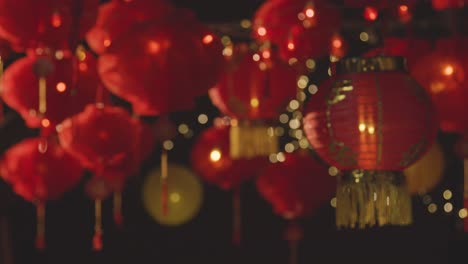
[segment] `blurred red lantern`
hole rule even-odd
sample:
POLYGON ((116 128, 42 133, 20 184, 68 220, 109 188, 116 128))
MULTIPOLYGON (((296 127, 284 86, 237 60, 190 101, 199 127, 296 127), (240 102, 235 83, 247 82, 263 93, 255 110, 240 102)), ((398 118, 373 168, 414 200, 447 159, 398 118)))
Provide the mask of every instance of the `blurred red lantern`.
POLYGON ((437 10, 451 9, 456 8, 462 8, 466 5, 468 5, 468 0, 432 0, 432 7, 437 10))
POLYGON ((8 40, 18 49, 22 51, 26 49, 30 49, 34 50, 39 48, 43 49, 60 50, 73 50, 89 29, 94 25, 100 0, 47 0, 43 1, 19 0, 2 0, 0 3, 0 36, 8 40))
POLYGON ((404 70, 404 62, 403 58, 387 57, 373 57, 371 58, 353 58, 347 59, 337 65, 339 73, 320 87, 319 91, 307 106, 304 122, 304 130, 311 144, 321 157, 330 164, 342 170, 352 170, 356 169, 400 171, 410 165, 420 157, 434 141, 437 130, 432 104, 428 95, 404 70), (392 107, 398 101, 398 109, 392 107))
POLYGON ((263 168, 267 163, 267 158, 258 158, 249 160, 245 159, 234 160, 230 157, 229 128, 228 126, 210 128, 202 132, 192 148, 191 157, 191 163, 195 172, 206 181, 216 185, 225 190, 236 188, 242 183, 256 176, 263 168))
POLYGON ((72 57, 68 58, 56 59, 33 56, 24 57, 16 61, 7 68, 3 77, 3 98, 6 104, 21 114, 29 127, 37 127, 41 126, 54 128, 55 126, 66 118, 83 110, 85 105, 95 101, 96 97, 96 92, 100 83, 99 77, 96 70, 96 59, 89 53, 83 52, 79 52, 79 58, 72 57), (38 64, 46 64, 50 71, 45 77, 46 86, 46 109, 45 116, 41 116, 39 112, 39 94, 38 85, 40 77, 34 72, 38 64))
POLYGON ((335 32, 339 29, 340 23, 340 14, 337 8, 331 7, 329 2, 320 0, 303 0, 299 1, 279 0, 271 0, 265 2, 256 12, 253 22, 253 30, 254 38, 262 42, 268 41, 280 47, 282 58, 288 61, 292 58, 302 60, 327 55, 330 40, 335 32))
POLYGON ((426 40, 421 39, 407 38, 396 38, 392 37, 390 38, 385 38, 384 41, 383 46, 379 48, 370 51, 365 54, 366 57, 370 57, 382 55, 391 56, 401 56, 406 58, 409 69, 412 70, 415 64, 417 64, 421 58, 431 52, 432 48, 431 42, 426 40))
MULTIPOLYGON (((206 78, 216 78, 213 74, 219 71, 216 64, 207 64, 207 52, 203 54, 203 45, 209 45, 213 42, 205 40, 207 44, 202 43, 204 37, 197 38, 195 34, 183 28, 181 22, 167 21, 163 23, 151 23, 135 27, 126 37, 123 41, 114 44, 108 51, 99 58, 99 71, 102 79, 110 91, 132 103, 134 112, 140 115, 159 115, 177 111, 184 111, 193 107, 195 98, 208 90, 209 86, 213 81, 203 82, 199 80, 201 73, 206 78)), ((214 35, 209 35, 214 39, 210 41, 215 41, 214 35)))
POLYGON ((78 159, 84 167, 97 171, 97 176, 105 177, 106 169, 115 166, 119 166, 120 163, 134 158, 135 148, 138 142, 139 125, 130 115, 127 111, 119 107, 88 105, 83 112, 72 117, 66 120, 61 124, 61 128, 58 135, 61 143, 65 150, 78 159))
POLYGON ((446 132, 464 133, 467 129, 468 119, 465 113, 468 113, 468 106, 465 99, 468 98, 468 54, 465 50, 466 45, 468 45, 468 39, 463 39, 457 40, 453 40, 439 40, 437 44, 436 50, 419 60, 413 68, 411 73, 418 82, 431 94, 439 116, 441 129, 446 132))
POLYGON ((316 95, 310 101, 306 108, 304 122, 304 131, 310 143, 320 157, 340 170, 352 170, 340 176, 337 189, 337 203, 336 222, 338 227, 362 227, 380 225, 407 225, 412 222, 410 196, 404 185, 404 178, 401 171, 419 159, 433 143, 437 132, 437 124, 429 95, 405 72, 406 66, 402 57, 373 57, 369 58, 351 58, 340 61, 337 65, 337 74, 323 84, 316 95), (398 102, 398 108, 394 108, 395 102, 398 102))
POLYGON ((45 207, 44 203, 49 200, 59 199, 66 192, 73 188, 79 181, 83 173, 83 169, 76 160, 66 153, 56 141, 52 139, 32 138, 21 141, 6 151, 0 164, 1 175, 5 179, 12 185, 14 191, 23 198, 31 202, 36 203, 37 209, 37 229, 36 246, 41 249, 45 247, 45 207))
POLYGON ((320 207, 331 199, 336 187, 336 179, 328 175, 328 169, 317 161, 308 152, 297 152, 299 153, 286 154, 283 162, 268 165, 257 179, 257 188, 262 197, 271 204, 275 213, 287 219, 295 219, 303 217, 309 217, 315 213, 320 207))
POLYGON ((96 52, 100 54, 105 52, 110 45, 130 31, 133 26, 150 21, 160 21, 165 19, 165 17, 174 12, 174 8, 168 1, 162 0, 141 0, 131 1, 115 0, 104 4, 99 7, 99 11, 96 23, 92 29, 86 34, 86 39, 91 48, 96 52))
POLYGON ((370 6, 374 7, 378 9, 390 8, 390 7, 402 5, 406 5, 410 6, 416 4, 417 0, 365 0, 345 0, 344 3, 346 6, 360 8, 370 6))
POLYGON ((246 45, 240 45, 235 47, 228 66, 225 72, 216 86, 210 90, 209 94, 213 104, 225 114, 235 119, 231 124, 230 141, 230 154, 232 158, 252 158, 258 156, 265 156, 278 151, 278 142, 269 123, 275 120, 291 99, 295 98, 297 90, 296 72, 292 67, 278 59, 277 55, 272 50, 266 49, 255 52, 250 51, 246 45))

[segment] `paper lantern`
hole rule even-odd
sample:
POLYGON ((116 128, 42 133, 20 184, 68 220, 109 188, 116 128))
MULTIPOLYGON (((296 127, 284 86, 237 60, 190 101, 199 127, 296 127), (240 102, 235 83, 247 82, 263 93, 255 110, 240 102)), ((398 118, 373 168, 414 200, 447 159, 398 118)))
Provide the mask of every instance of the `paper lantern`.
POLYGON ((468 91, 467 87, 468 81, 468 54, 465 50, 466 45, 468 45, 468 39, 454 39, 452 40, 439 40, 436 49, 431 53, 420 59, 417 64, 413 67, 411 72, 414 77, 432 96, 440 121, 440 127, 443 131, 448 132, 462 133, 467 130, 468 119, 465 114, 468 110, 468 106, 465 99, 468 98, 468 91))
POLYGON ((424 194, 432 190, 441 182, 443 175, 445 167, 445 163, 444 154, 442 149, 439 143, 435 143, 431 148, 422 158, 403 171, 406 177, 407 188, 411 194, 424 194))
POLYGON ((91 48, 96 52, 100 54, 105 52, 107 48, 111 46, 116 41, 130 31, 133 26, 150 21, 158 21, 163 20, 174 11, 174 7, 167 1, 163 0, 148 0, 126 1, 115 0, 104 4, 99 7, 99 11, 96 23, 86 35, 86 39, 91 48))
MULTIPOLYGON (((201 94, 201 87, 193 84, 199 84, 200 72, 194 69, 203 65, 200 42, 203 40, 195 38, 193 33, 181 27, 180 22, 172 21, 167 21, 163 23, 150 23, 136 27, 126 36, 125 40, 114 44, 108 51, 99 58, 99 71, 102 79, 111 92, 132 103, 134 112, 140 115, 159 115, 177 111, 184 111, 193 107, 195 97, 201 94)), ((204 76, 210 76, 211 72, 204 72, 204 76)), ((209 87, 204 87, 206 93, 209 87)))
POLYGON ((104 176, 107 167, 117 166, 121 162, 126 162, 126 159, 132 159, 135 147, 138 141, 139 126, 126 110, 119 107, 88 105, 83 112, 66 120, 61 124, 61 128, 58 135, 61 143, 65 150, 78 159, 84 167, 97 171, 97 176, 104 176))
POLYGON ((36 247, 42 250, 45 246, 45 202, 49 200, 54 200, 58 199, 65 193, 77 185, 83 174, 83 169, 78 162, 65 152, 59 144, 54 139, 34 138, 24 140, 10 148, 4 154, 0 164, 0 172, 3 178, 11 184, 15 192, 26 200, 35 203, 37 208, 37 226, 36 247))
POLYGON ((84 109, 85 105, 95 101, 96 97, 96 92, 100 83, 99 77, 96 70, 96 59, 89 53, 80 51, 78 58, 73 57, 60 59, 32 56, 25 57, 17 60, 6 69, 3 78, 3 98, 6 104, 21 114, 29 127, 49 127, 53 128, 64 119, 80 112, 84 109), (40 103, 38 86, 40 77, 35 72, 35 68, 40 64, 45 64, 50 68, 50 72, 44 77, 46 88, 45 98, 46 106, 46 110, 44 116, 41 115, 39 109, 40 103))
POLYGON ((468 1, 466 0, 432 0, 432 7, 437 10, 451 9, 458 8, 462 8, 466 5, 468 5, 468 1))
POLYGON ((338 30, 340 23, 340 12, 327 1, 317 0, 313 1, 309 0, 294 1, 284 0, 270 0, 262 4, 255 14, 253 21, 253 34, 254 38, 262 42, 268 41, 281 48, 281 57, 287 61, 292 58, 301 60, 327 55, 330 41, 334 33, 338 30))
POLYGON ((283 162, 268 165, 257 179, 257 189, 264 199, 268 201, 272 206, 275 213, 287 219, 295 219, 312 216, 320 207, 332 198, 336 185, 336 179, 330 176, 326 167, 317 161, 308 152, 297 152, 299 153, 286 154, 283 162))
POLYGON ((268 155, 277 151, 277 141, 269 125, 285 108, 291 99, 295 98, 297 89, 296 73, 292 67, 279 60, 277 54, 268 49, 255 52, 250 51, 247 46, 242 45, 235 47, 226 71, 216 86, 210 90, 209 94, 213 104, 225 114, 235 119, 231 124, 230 154, 233 159, 268 155))
POLYGON ((156 221, 162 225, 173 226, 183 225, 193 219, 200 210, 203 199, 203 191, 202 186, 194 173, 189 169, 179 165, 173 164, 169 164, 168 169, 169 178, 168 179, 168 203, 169 209, 165 214, 162 208, 161 198, 164 197, 161 192, 163 190, 160 179, 161 169, 153 170, 147 177, 144 183, 143 190, 143 200, 144 206, 148 214, 156 221))
POLYGON ((208 182, 216 185, 223 189, 228 190, 238 187, 242 183, 256 176, 267 164, 267 158, 247 159, 242 159, 234 160, 230 157, 229 144, 229 127, 226 126, 222 127, 214 127, 203 131, 196 141, 192 148, 191 157, 191 163, 194 170, 201 178, 208 182))
POLYGON ((420 158, 433 143, 437 132, 437 124, 432 103, 428 94, 407 74, 404 59, 396 57, 372 57, 370 58, 351 58, 343 60, 336 65, 337 74, 320 86, 317 94, 311 99, 306 108, 304 122, 304 131, 309 141, 320 157, 340 170, 347 171, 339 182, 337 190, 337 225, 345 227, 364 227, 368 225, 411 224, 411 202, 403 184, 404 180, 402 174, 389 172, 400 172, 420 158), (374 193, 367 190, 375 188, 378 202, 374 203, 374 193), (357 196, 365 197, 361 199, 352 198, 357 196), (388 196, 390 206, 385 202, 388 196), (393 107, 398 101, 398 108, 393 107))
POLYGON ((22 51, 28 49, 38 53, 60 50, 74 50, 79 41, 83 38, 86 32, 94 25, 100 0, 47 0, 43 1, 27 0, 2 0, 0 3, 0 36, 10 41, 17 49, 22 51))

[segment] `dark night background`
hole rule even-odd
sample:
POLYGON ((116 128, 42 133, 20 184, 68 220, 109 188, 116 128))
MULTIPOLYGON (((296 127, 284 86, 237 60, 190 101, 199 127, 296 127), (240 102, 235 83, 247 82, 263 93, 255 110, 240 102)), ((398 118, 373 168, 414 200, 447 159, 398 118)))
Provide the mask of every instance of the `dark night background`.
MULTIPOLYGON (((84 196, 82 184, 64 196, 61 200, 47 203, 47 250, 38 253, 34 248, 35 224, 35 211, 33 205, 14 195, 5 183, 0 182, 0 216, 8 221, 15 264, 111 263, 115 264, 132 263, 144 264, 149 263, 234 263, 279 264, 288 262, 288 245, 282 238, 287 222, 272 213, 269 205, 260 198, 253 183, 244 184, 242 191, 243 236, 241 247, 231 245, 231 194, 205 184, 204 204, 198 216, 186 225, 174 228, 160 226, 145 212, 141 200, 141 186, 146 172, 159 164, 159 151, 156 147, 151 159, 144 164, 141 174, 131 179, 124 193, 124 207, 125 223, 122 229, 116 228, 112 220, 112 200, 104 202, 104 251, 97 253, 91 251, 94 214, 93 202, 84 196)), ((468 236, 462 232, 458 211, 462 205, 463 164, 461 160, 457 160, 452 150, 457 135, 439 134, 448 161, 443 182, 429 194, 438 207, 437 213, 429 213, 422 197, 413 197, 414 223, 411 227, 389 227, 359 231, 336 231, 334 224, 334 209, 326 203, 314 218, 302 220, 305 231, 305 237, 300 247, 299 263, 322 263, 326 264, 343 263, 463 263, 468 249, 468 236), (445 201, 441 194, 447 189, 452 189, 454 209, 451 213, 444 213, 443 206, 445 201)), ((244 18, 250 18, 262 1, 258 0, 177 0, 176 4, 193 9, 203 21, 212 24, 237 22, 244 18)), ((170 161, 188 164, 189 151, 194 139, 219 114, 207 98, 201 98, 195 111, 187 113, 176 113, 171 117, 177 124, 186 123, 194 132, 194 138, 188 139, 181 136, 174 140, 175 147, 169 154, 170 161), (203 126, 197 122, 197 116, 201 113, 207 114, 211 121, 203 126)), ((461 34, 467 24, 467 9, 456 13, 432 11, 427 3, 423 3, 417 8, 413 25, 415 35, 427 38, 448 36, 453 30, 450 17, 455 15, 461 34)), ((378 44, 370 44, 359 41, 359 31, 375 31, 377 35, 382 34, 379 21, 373 25, 364 22, 360 16, 361 10, 345 9, 345 18, 350 21, 343 29, 343 34, 351 43, 351 55, 356 55, 378 44)), ((5 122, 0 125, 0 151, 4 150, 25 137, 33 135, 37 132, 26 129, 19 116, 7 109, 5 122)), ((325 58, 311 79, 316 83, 326 77, 327 63, 325 58)), ((396 25, 385 30, 387 35, 401 35, 405 32, 404 27, 396 25)))

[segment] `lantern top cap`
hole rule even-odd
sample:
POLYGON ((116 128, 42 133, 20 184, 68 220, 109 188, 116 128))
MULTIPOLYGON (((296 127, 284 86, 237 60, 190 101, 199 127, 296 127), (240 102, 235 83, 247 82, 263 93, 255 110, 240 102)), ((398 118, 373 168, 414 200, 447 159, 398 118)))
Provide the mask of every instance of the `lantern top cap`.
POLYGON ((376 56, 374 57, 352 57, 346 58, 336 63, 336 71, 337 75, 342 74, 356 73, 373 72, 398 71, 407 71, 407 65, 405 57, 395 56, 376 56))

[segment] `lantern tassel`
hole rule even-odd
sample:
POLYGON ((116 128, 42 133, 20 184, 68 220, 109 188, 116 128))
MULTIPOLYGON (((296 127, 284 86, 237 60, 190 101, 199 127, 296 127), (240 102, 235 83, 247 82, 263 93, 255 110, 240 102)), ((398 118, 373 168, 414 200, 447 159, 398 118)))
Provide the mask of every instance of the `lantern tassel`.
POLYGON ((45 248, 45 204, 41 201, 36 204, 36 218, 37 216, 36 223, 36 236, 35 245, 38 250, 44 250, 45 248))
POLYGON ((162 151, 161 158, 161 188, 162 188, 161 192, 162 212, 164 216, 167 216, 169 211, 168 204, 168 156, 167 152, 164 148, 162 151))
POLYGON ((103 246, 102 237, 102 203, 101 199, 96 199, 95 202, 95 224, 94 228, 93 245, 93 250, 98 251, 102 250, 103 246))
POLYGON ((400 173, 396 173, 385 171, 368 171, 356 170, 351 173, 340 175, 338 181, 337 193, 336 224, 338 228, 353 228, 358 227, 362 229, 368 227, 390 225, 408 225, 412 223, 412 217, 411 198, 404 184, 404 176, 400 173))
POLYGON ((41 115, 41 117, 43 117, 47 110, 46 100, 47 96, 46 87, 46 79, 44 76, 40 76, 39 79, 39 112, 41 115))
POLYGON ((233 232, 232 237, 233 243, 234 245, 239 246, 241 242, 241 226, 242 222, 241 215, 241 204, 240 187, 238 187, 234 190, 233 197, 233 232))
POLYGON ((255 124, 239 122, 232 120, 230 130, 230 156, 234 159, 252 158, 262 156, 269 156, 270 154, 279 152, 278 138, 274 132, 274 128, 264 124, 255 124))
MULTIPOLYGON (((464 208, 467 209, 468 209, 468 159, 464 159, 464 208)), ((468 217, 465 216, 463 220, 464 220, 464 231, 467 232, 468 232, 468 217)))
POLYGON ((113 197, 113 210, 114 220, 115 224, 119 227, 122 227, 123 223, 122 204, 122 192, 118 191, 115 191, 113 197))
POLYGON ((284 235, 286 241, 287 240, 288 241, 290 250, 289 260, 289 264, 297 264, 298 262, 298 250, 299 242, 302 240, 303 236, 303 230, 301 226, 296 222, 294 221, 290 221, 284 235))

